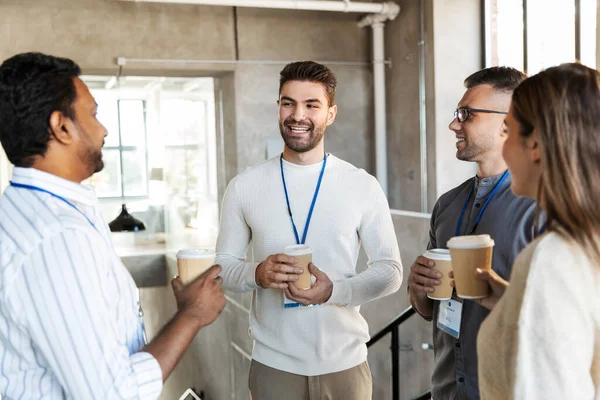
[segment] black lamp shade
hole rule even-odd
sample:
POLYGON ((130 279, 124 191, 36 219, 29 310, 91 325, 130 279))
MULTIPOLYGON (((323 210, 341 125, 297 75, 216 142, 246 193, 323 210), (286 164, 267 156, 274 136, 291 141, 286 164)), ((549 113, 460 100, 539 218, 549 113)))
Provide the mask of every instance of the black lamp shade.
POLYGON ((112 232, 118 232, 127 231, 134 232, 141 231, 146 229, 144 223, 130 215, 127 210, 125 204, 122 204, 122 210, 118 217, 109 223, 109 227, 112 232))

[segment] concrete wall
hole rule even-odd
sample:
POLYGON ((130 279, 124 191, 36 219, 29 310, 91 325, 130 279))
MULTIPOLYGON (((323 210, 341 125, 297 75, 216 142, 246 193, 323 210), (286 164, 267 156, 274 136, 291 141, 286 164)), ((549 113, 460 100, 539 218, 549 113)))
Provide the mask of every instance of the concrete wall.
POLYGON ((427 17, 432 19, 429 23, 433 30, 433 35, 427 39, 432 41, 434 56, 430 61, 434 63, 433 68, 435 91, 433 109, 427 110, 433 113, 435 133, 436 175, 436 190, 438 196, 452 188, 475 173, 476 167, 474 163, 465 163, 456 159, 455 134, 447 128, 453 118, 452 114, 465 90, 463 83, 464 79, 472 73, 481 69, 481 41, 480 10, 481 2, 477 0, 449 0, 441 1, 427 0, 429 13, 427 17))
POLYGON ((386 53, 392 62, 392 69, 386 69, 387 75, 387 86, 388 152, 389 190, 390 208, 397 209, 419 211, 421 202, 420 135, 419 108, 419 32, 420 28, 419 11, 419 1, 410 0, 398 1, 402 11, 397 18, 387 24, 385 36, 386 42, 386 53))
MULTIPOLYGON (((278 86, 278 73, 286 61, 304 59, 324 61, 369 61, 371 29, 356 27, 358 15, 352 14, 166 4, 133 3, 104 0, 48 0, 43 2, 15 0, 4 0, 0 5, 0 33, 5 40, 0 52, 0 60, 22 51, 41 51, 73 58, 82 66, 85 72, 111 75, 117 72, 115 57, 158 59, 251 60, 282 60, 280 65, 127 63, 123 74, 209 76, 217 77, 217 91, 221 93, 222 119, 219 139, 220 193, 231 178, 247 167, 264 159, 266 140, 279 138, 275 104, 278 86)), ((463 91, 462 80, 479 67, 479 0, 422 1, 425 8, 426 22, 424 47, 427 55, 427 117, 428 201, 430 210, 437 196, 473 172, 473 167, 454 160, 454 139, 447 126, 454 108, 463 91)), ((387 70, 389 202, 392 208, 419 211, 421 202, 419 115, 419 0, 398 0, 402 10, 397 19, 386 25, 386 52, 393 67, 387 70)), ((370 67, 331 65, 339 78, 338 98, 339 114, 336 123, 328 129, 326 136, 328 150, 374 174, 372 74, 370 67)))
POLYGON ((480 0, 447 0, 443 1, 427 0, 400 0, 401 12, 396 20, 388 23, 386 29, 386 52, 392 62, 392 68, 387 70, 388 84, 388 98, 389 194, 390 206, 394 209, 421 211, 420 125, 419 116, 419 70, 420 4, 424 13, 424 39, 422 44, 425 54, 427 189, 427 202, 429 212, 439 196, 473 174, 475 170, 475 165, 455 160, 455 138, 448 125, 452 119, 452 113, 465 90, 462 83, 467 76, 480 68, 481 53, 480 26, 480 0))
MULTIPOLYGON (((265 159, 267 140, 280 138, 278 123, 277 98, 279 82, 279 72, 283 65, 265 65, 263 66, 238 66, 235 73, 236 101, 237 145, 237 168, 238 172, 265 159)), ((334 124, 329 127, 325 134, 326 149, 339 157, 373 173, 374 158, 372 157, 373 147, 372 128, 373 122, 371 110, 372 105, 371 86, 372 75, 365 67, 332 66, 332 68, 338 77, 339 85, 336 101, 338 105, 338 115, 334 124)))
MULTIPOLYGON (((279 138, 276 106, 279 72, 286 61, 309 59, 324 61, 368 61, 370 30, 356 27, 358 15, 326 12, 296 12, 292 11, 168 4, 133 3, 101 0, 61 0, 35 1, 7 0, 0 3, 0 33, 5 40, 0 52, 0 60, 24 51, 40 51, 72 58, 81 65, 85 73, 116 75, 115 59, 119 56, 131 58, 229 60, 282 60, 280 65, 240 65, 140 63, 128 63, 123 70, 124 74, 213 76, 218 77, 217 90, 222 90, 222 116, 219 163, 226 170, 220 174, 227 182, 239 172, 265 158, 267 139, 279 138)), ((374 173, 371 71, 368 66, 335 66, 331 68, 338 74, 340 85, 337 100, 340 111, 338 121, 327 130, 327 150, 362 168, 374 173)), ((221 178, 220 186, 222 194, 224 183, 221 178)))
MULTIPOLYGON (((402 286, 396 294, 387 297, 367 304, 361 307, 361 313, 369 324, 371 336, 375 334, 409 305, 407 295, 407 278, 412 264, 416 257, 423 253, 427 245, 429 237, 429 214, 415 214, 392 211, 392 216, 401 253, 404 275, 402 286)), ((400 363, 400 398, 409 400, 430 389, 430 379, 433 366, 433 351, 420 348, 423 343, 431 343, 432 333, 430 323, 416 315, 399 327, 400 363)), ((378 400, 392 399, 391 357, 390 347, 391 343, 390 334, 369 349, 368 361, 373 375, 374 384, 373 399, 378 400)), ((361 252, 358 264, 361 268, 366 262, 365 255, 361 252)))
POLYGON ((83 68, 104 69, 116 72, 114 60, 118 56, 145 58, 185 58, 232 59, 234 55, 233 24, 231 8, 179 5, 143 4, 98 0, 49 0, 41 1, 4 0, 0 5, 0 33, 5 40, 0 52, 0 58, 4 59, 18 52, 33 50, 74 58, 83 68))
POLYGON ((600 22, 600 4, 597 4, 596 26, 596 69, 600 68, 600 29, 598 29, 598 22, 600 22))
MULTIPOLYGON (((310 59, 318 61, 367 61, 369 52, 369 30, 356 27, 356 15, 320 12, 298 12, 275 10, 240 8, 237 12, 237 19, 239 58, 243 60, 299 60, 310 59)), ((278 97, 279 72, 284 65, 283 61, 280 65, 240 65, 235 70, 237 138, 238 153, 237 164, 238 172, 265 159, 266 140, 280 138, 277 121, 276 101, 278 97)), ((371 86, 372 77, 369 67, 330 65, 338 78, 338 91, 336 97, 339 112, 336 121, 326 132, 326 149, 338 156, 374 173, 372 103, 371 86)))

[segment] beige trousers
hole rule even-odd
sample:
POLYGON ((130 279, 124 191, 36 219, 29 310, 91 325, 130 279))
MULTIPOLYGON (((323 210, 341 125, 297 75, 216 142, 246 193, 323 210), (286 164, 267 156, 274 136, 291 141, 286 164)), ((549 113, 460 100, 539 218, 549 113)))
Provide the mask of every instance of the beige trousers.
POLYGON ((334 373, 316 376, 303 376, 277 370, 252 360, 249 377, 249 386, 252 400, 372 400, 372 377, 367 361, 350 369, 334 373))

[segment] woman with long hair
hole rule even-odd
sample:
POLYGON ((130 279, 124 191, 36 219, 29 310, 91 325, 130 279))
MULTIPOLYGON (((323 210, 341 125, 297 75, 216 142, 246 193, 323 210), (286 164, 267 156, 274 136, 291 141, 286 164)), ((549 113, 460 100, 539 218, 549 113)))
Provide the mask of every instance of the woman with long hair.
POLYGON ((488 281, 492 289, 491 295, 479 303, 493 309, 478 333, 479 381, 482 399, 578 399, 600 399, 600 75, 597 71, 579 64, 572 63, 550 68, 527 79, 515 90, 506 123, 508 137, 502 150, 512 177, 512 189, 515 194, 535 198, 545 214, 544 232, 519 255, 513 268, 510 285, 492 273, 478 271, 480 278, 488 281))

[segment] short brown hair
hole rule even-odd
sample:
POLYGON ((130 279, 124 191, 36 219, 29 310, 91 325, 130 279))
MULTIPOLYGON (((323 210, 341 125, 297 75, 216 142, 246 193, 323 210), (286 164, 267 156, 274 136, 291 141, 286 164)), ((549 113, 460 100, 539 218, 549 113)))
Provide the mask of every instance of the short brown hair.
POLYGON ((337 79, 334 73, 326 66, 313 61, 300 61, 287 64, 280 73, 280 78, 279 94, 280 96, 283 85, 290 81, 301 81, 317 83, 321 84, 325 90, 330 106, 334 105, 337 83, 337 79))
POLYGON ((491 86, 496 90, 504 92, 513 92, 527 77, 524 73, 512 67, 501 66, 497 66, 480 70, 467 77, 464 82, 464 86, 468 89, 480 85, 487 84, 491 86))

